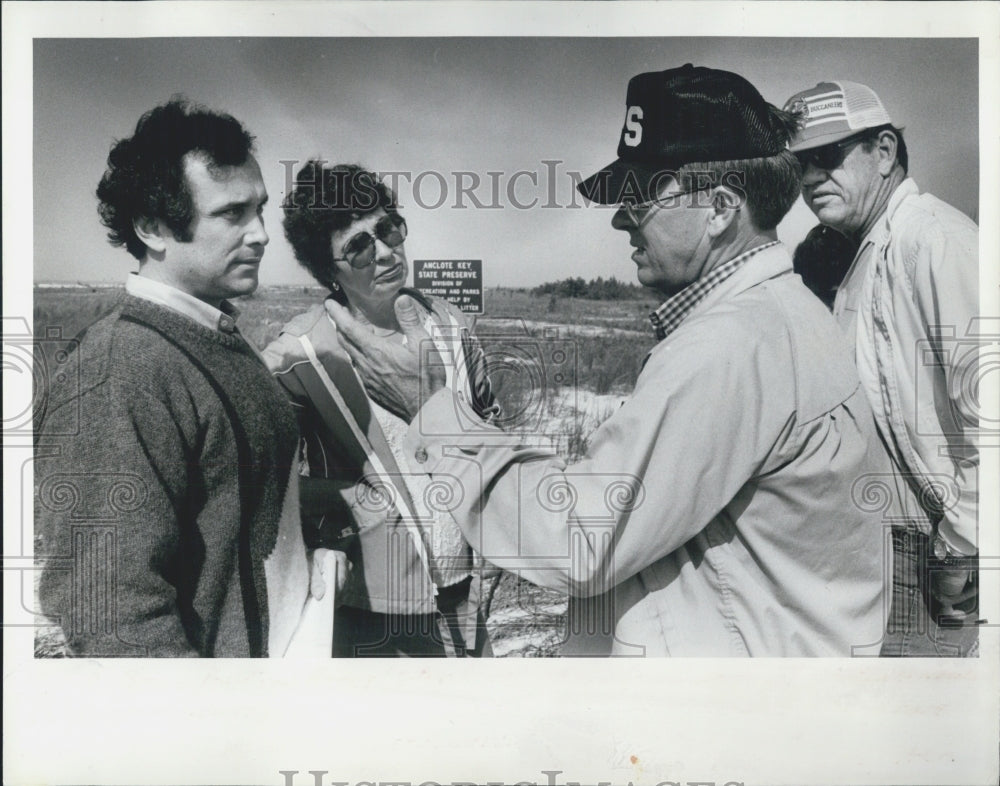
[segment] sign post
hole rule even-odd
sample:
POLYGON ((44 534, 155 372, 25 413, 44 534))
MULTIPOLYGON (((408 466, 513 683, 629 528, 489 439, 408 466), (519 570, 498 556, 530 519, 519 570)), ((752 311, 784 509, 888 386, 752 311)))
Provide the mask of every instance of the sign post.
POLYGON ((482 260, 414 260, 414 287, 423 294, 440 298, 449 301, 463 312, 482 315, 484 310, 483 285, 483 267, 482 260))

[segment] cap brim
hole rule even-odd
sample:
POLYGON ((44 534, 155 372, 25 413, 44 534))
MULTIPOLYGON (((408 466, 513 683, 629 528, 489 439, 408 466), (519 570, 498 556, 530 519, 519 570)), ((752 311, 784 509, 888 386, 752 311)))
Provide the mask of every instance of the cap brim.
POLYGON ((789 145, 789 151, 795 153, 817 148, 832 144, 856 135, 870 128, 877 128, 881 126, 866 126, 853 129, 840 129, 823 134, 815 134, 806 139, 793 143, 789 145))
POLYGON ((589 201, 601 204, 620 204, 624 202, 646 202, 655 199, 658 188, 668 182, 676 173, 676 169, 665 165, 650 165, 618 159, 579 183, 577 187, 582 196, 589 201))

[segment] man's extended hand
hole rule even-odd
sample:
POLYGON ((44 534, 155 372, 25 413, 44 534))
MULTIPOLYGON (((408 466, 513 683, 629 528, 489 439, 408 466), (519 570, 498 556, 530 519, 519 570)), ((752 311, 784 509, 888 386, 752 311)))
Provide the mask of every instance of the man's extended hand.
POLYGON ((971 613, 965 608, 975 609, 977 604, 978 585, 975 572, 964 568, 954 568, 946 569, 938 568, 931 571, 931 584, 932 594, 941 607, 941 615, 946 616, 963 616, 971 613))
POLYGON ((376 336, 364 325, 355 320, 347 309, 331 299, 325 301, 327 310, 337 326, 340 344, 351 358, 371 398, 406 421, 411 422, 422 404, 446 384, 446 373, 443 362, 430 337, 422 325, 423 319, 419 305, 408 295, 400 295, 394 303, 397 319, 407 340, 404 346, 376 336))

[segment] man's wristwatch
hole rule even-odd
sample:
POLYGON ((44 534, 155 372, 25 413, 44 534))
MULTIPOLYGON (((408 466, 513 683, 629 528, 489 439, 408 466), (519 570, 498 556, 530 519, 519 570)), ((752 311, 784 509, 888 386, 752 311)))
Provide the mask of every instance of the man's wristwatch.
POLYGON ((959 553, 952 550, 941 536, 937 535, 934 539, 932 545, 933 556, 939 562, 947 566, 959 568, 972 569, 969 563, 975 561, 975 556, 970 556, 959 553))

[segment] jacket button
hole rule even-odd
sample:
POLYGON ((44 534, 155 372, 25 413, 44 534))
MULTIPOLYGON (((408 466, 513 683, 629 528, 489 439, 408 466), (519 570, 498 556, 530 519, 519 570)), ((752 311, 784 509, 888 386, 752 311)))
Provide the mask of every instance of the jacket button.
POLYGON ((426 462, 428 458, 428 454, 425 448, 421 447, 415 451, 415 458, 418 463, 422 464, 426 462))

